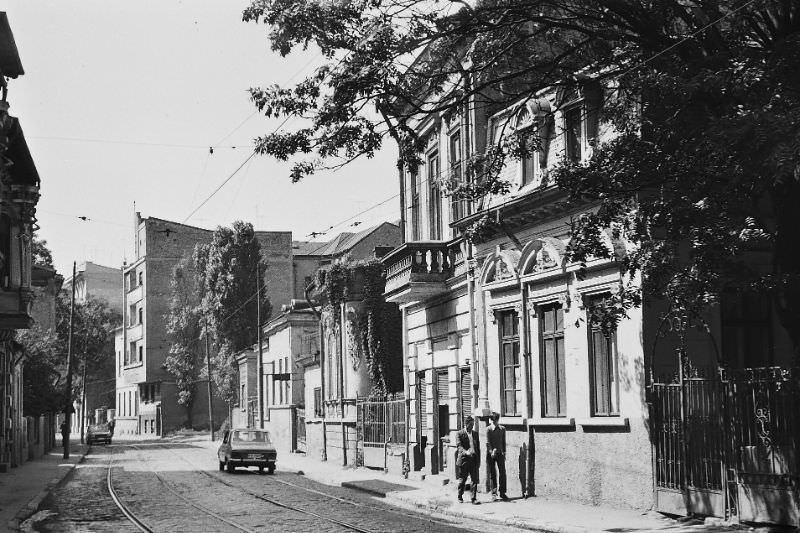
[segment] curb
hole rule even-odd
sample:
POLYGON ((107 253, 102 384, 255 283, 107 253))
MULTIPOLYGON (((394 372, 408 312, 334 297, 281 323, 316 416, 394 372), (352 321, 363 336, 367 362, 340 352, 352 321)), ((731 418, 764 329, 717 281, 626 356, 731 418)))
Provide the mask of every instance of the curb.
POLYGON ((39 507, 43 501, 50 493, 58 485, 75 469, 77 465, 83 462, 88 452, 89 448, 88 445, 77 461, 51 479, 46 483, 45 488, 38 492, 24 507, 19 510, 13 518, 8 520, 7 527, 12 531, 20 531, 20 525, 37 512, 39 507))
POLYGON ((358 482, 352 482, 346 481, 341 483, 341 487, 350 489, 358 491, 378 497, 385 498, 391 492, 371 488, 360 485, 358 482))
POLYGON ((486 515, 476 515, 472 513, 460 511, 453 507, 440 505, 433 503, 420 501, 412 498, 405 498, 396 492, 388 492, 386 496, 387 501, 397 506, 420 512, 434 513, 445 517, 468 519, 477 522, 481 522, 545 533, 589 533, 593 530, 575 526, 569 526, 547 522, 541 522, 528 520, 518 517, 503 518, 486 515))

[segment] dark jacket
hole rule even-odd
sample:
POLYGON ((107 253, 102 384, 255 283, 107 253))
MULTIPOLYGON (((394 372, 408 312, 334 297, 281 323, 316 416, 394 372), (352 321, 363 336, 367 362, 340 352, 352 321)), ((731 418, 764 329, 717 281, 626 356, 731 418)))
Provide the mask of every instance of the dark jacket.
POLYGON ((480 444, 478 432, 473 428, 472 435, 475 449, 472 455, 466 453, 470 448, 469 436, 465 428, 462 428, 457 434, 457 455, 456 464, 459 469, 463 468, 466 466, 473 468, 478 468, 480 463, 480 444))
POLYGON ((497 424, 493 430, 491 427, 487 428, 487 456, 494 453, 493 458, 497 458, 498 454, 504 456, 506 452, 506 430, 504 426, 497 424))

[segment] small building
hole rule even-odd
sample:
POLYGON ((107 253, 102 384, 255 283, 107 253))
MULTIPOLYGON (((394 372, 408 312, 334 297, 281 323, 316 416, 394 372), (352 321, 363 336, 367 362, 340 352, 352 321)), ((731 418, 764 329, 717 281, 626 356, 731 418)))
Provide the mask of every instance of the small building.
POLYGON ((264 427, 270 430, 273 440, 280 449, 289 450, 297 450, 302 448, 302 443, 298 441, 298 437, 302 437, 302 430, 298 428, 297 415, 299 410, 303 411, 306 407, 305 392, 305 375, 301 363, 312 359, 317 348, 316 341, 318 322, 315 312, 306 301, 294 300, 288 305, 283 306, 281 312, 266 324, 263 329, 264 345, 263 349, 264 401, 264 427))

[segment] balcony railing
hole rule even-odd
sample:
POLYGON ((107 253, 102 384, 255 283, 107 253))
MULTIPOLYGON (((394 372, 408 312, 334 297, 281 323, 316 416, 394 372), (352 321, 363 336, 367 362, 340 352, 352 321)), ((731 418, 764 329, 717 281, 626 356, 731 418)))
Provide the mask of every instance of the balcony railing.
POLYGON ((387 274, 385 293, 389 301, 400 302, 411 302, 431 297, 446 291, 446 280, 464 272, 464 257, 460 246, 461 240, 450 242, 407 242, 383 258, 387 274))

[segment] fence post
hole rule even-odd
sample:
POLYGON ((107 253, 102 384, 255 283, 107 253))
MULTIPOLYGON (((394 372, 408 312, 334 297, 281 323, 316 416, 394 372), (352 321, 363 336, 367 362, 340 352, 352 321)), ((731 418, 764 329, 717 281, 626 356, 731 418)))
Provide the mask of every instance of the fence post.
POLYGON ((391 410, 389 407, 390 403, 386 398, 383 403, 384 417, 384 472, 388 472, 388 444, 390 437, 390 433, 392 429, 391 422, 391 410))

